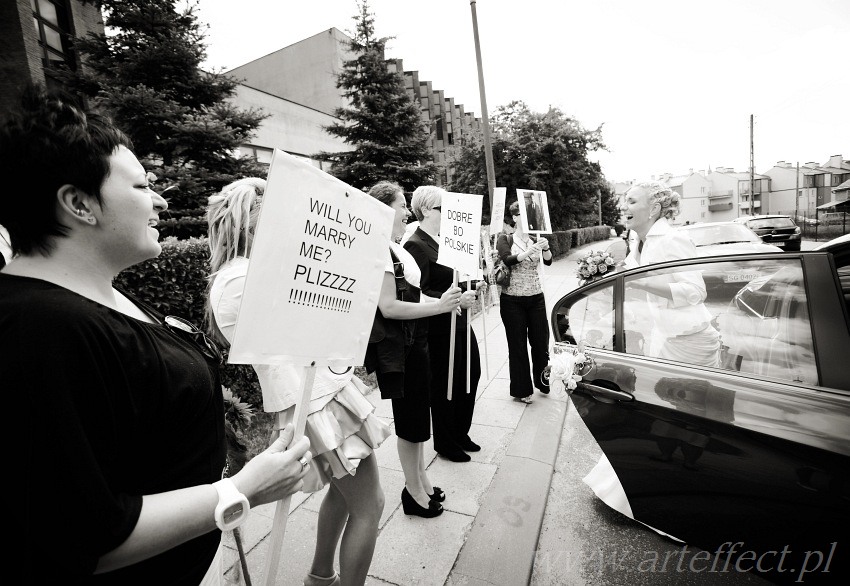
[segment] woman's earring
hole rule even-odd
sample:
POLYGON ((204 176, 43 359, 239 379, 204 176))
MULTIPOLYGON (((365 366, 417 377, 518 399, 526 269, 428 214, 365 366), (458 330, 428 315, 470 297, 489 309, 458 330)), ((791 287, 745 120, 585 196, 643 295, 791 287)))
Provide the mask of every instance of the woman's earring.
POLYGON ((86 221, 90 224, 94 224, 96 220, 93 216, 90 216, 86 218, 86 221))

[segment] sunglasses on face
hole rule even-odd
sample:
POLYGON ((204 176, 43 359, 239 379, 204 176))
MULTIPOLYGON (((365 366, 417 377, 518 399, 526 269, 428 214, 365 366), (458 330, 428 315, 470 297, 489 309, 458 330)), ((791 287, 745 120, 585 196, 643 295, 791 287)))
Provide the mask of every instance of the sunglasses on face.
POLYGON ((207 358, 219 364, 223 364, 223 357, 218 345, 203 332, 190 322, 182 318, 175 316, 166 316, 163 321, 166 327, 181 338, 190 340, 207 358))

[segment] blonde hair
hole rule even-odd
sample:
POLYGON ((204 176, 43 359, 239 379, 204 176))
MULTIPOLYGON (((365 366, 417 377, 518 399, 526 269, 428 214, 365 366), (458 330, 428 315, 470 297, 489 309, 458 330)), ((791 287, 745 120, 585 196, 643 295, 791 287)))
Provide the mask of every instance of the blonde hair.
POLYGON ((208 198, 207 214, 208 232, 208 244, 210 251, 210 273, 208 280, 207 297, 205 307, 205 314, 207 329, 214 338, 227 346, 227 341, 217 327, 209 298, 210 289, 217 274, 226 263, 238 257, 248 257, 251 240, 259 215, 262 199, 266 185, 266 180, 260 178, 248 177, 234 182, 224 187, 221 192, 208 198))
POLYGON ((424 211, 431 210, 436 206, 440 206, 443 194, 448 193, 443 189, 436 186, 419 186, 413 193, 411 201, 411 208, 418 221, 424 220, 424 211))
POLYGON ((669 220, 675 218, 680 212, 680 195, 662 183, 657 181, 649 181, 635 184, 632 188, 640 188, 644 189, 649 193, 650 205, 658 202, 661 207, 659 218, 663 217, 669 220))

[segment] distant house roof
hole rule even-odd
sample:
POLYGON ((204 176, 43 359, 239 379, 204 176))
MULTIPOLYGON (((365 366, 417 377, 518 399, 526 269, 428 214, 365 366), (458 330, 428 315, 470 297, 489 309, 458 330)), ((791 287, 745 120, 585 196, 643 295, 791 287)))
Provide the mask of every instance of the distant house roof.
POLYGON ((837 194, 840 192, 845 192, 845 197, 848 197, 846 192, 850 191, 850 180, 847 180, 832 189, 832 192, 837 194))
POLYGON ((668 187, 672 187, 681 186, 684 182, 690 175, 683 175, 681 176, 675 176, 667 178, 663 183, 668 187))
MULTIPOLYGON (((749 173, 736 172, 726 173, 726 174, 735 178, 739 180, 749 180, 750 176, 749 173)), ((754 179, 765 179, 769 178, 768 176, 756 173, 753 176, 754 179)))

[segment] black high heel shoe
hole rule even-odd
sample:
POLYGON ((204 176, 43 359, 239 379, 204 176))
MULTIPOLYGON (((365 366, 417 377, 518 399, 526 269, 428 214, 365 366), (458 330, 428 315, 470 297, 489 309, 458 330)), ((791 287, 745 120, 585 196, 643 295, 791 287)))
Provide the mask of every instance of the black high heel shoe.
POLYGON ((445 501, 446 495, 444 491, 440 487, 434 486, 433 489, 434 490, 433 494, 430 494, 429 497, 430 500, 436 502, 441 503, 445 501))
POLYGON ((425 518, 432 518, 443 514, 443 507, 438 503, 433 501, 429 501, 428 509, 418 504, 405 487, 402 492, 401 499, 403 510, 406 515, 410 515, 419 516, 425 518))

